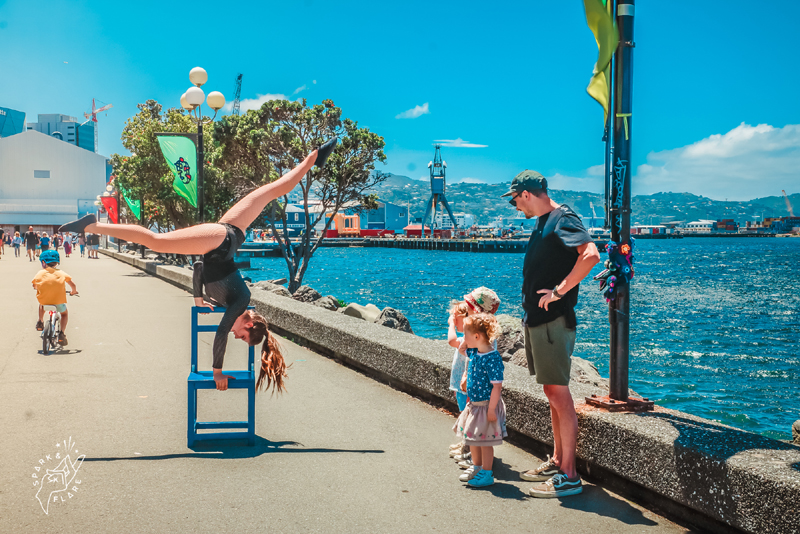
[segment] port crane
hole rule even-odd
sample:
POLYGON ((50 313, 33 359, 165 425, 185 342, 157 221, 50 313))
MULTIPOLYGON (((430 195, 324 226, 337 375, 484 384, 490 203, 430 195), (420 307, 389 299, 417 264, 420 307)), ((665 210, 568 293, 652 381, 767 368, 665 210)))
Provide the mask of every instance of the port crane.
MULTIPOLYGON (((95 100, 93 97, 92 104, 92 108, 91 112, 85 112, 83 116, 87 119, 76 128, 76 146, 80 146, 79 142, 80 136, 80 128, 89 122, 93 122, 97 123, 97 114, 101 112, 106 111, 114 106, 111 104, 106 104, 100 108, 96 108, 95 100)), ((95 153, 97 149, 97 127, 94 128, 95 138, 95 153)))
POLYGON ((92 108, 91 112, 85 112, 84 116, 87 120, 83 123, 81 125, 85 124, 90 121, 97 123, 97 113, 105 111, 113 107, 113 104, 108 104, 98 109, 96 107, 95 100, 93 97, 92 104, 92 108))
POLYGON ((431 214, 431 229, 433 229, 436 213, 436 208, 439 203, 443 204, 453 224, 454 230, 458 227, 454 216, 445 196, 446 183, 445 170, 447 166, 441 155, 441 145, 436 144, 435 147, 435 153, 434 160, 428 163, 428 167, 430 170, 431 196, 427 204, 425 214, 422 220, 422 236, 424 239, 425 233, 425 224, 428 219, 428 215, 431 214))
POLYGON ((234 98, 232 108, 232 114, 238 116, 240 113, 240 107, 241 87, 243 74, 239 73, 236 78, 235 85, 234 98))
POLYGON ((782 190, 782 193, 784 197, 787 208, 789 212, 789 217, 794 217, 793 209, 791 204, 785 191, 786 190, 782 190))

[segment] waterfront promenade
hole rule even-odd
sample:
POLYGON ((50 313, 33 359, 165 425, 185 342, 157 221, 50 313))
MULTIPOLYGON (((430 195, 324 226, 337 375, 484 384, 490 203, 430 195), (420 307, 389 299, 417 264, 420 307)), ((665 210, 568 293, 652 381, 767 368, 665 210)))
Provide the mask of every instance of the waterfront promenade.
MULTIPOLYGON (((459 471, 445 453, 452 440, 452 416, 285 340, 286 360, 291 366, 287 393, 282 396, 257 395, 256 447, 200 445, 194 451, 186 448, 186 378, 188 374, 190 294, 103 255, 99 260, 64 259, 63 267, 76 281, 82 296, 70 299, 69 350, 44 356, 35 330, 36 302, 30 283, 39 265, 4 255, 0 267, 4 284, 0 320, 0 403, 2 407, 0 510, 3 532, 454 532, 633 532, 672 533, 686 530, 597 486, 587 484, 583 495, 562 500, 535 500, 525 494, 531 484, 518 480, 518 472, 542 461, 509 444, 497 449, 497 485, 485 490, 470 490, 457 481, 459 471), (64 502, 51 503, 47 516, 36 499, 33 474, 41 459, 47 468, 56 469, 61 443, 71 437, 77 454, 87 455, 77 471, 78 489, 64 502)), ((244 411, 243 391, 208 392, 200 396, 201 417, 237 416, 244 411)), ((226 365, 237 366, 244 362, 245 346, 231 338, 226 365)), ((206 362, 210 362, 209 337, 204 340, 206 362)))

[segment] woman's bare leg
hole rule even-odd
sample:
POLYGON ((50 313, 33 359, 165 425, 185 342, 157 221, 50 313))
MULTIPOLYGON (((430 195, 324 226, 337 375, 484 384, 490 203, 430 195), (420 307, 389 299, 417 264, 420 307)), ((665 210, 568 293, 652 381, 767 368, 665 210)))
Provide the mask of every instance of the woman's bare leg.
POLYGON ((248 194, 225 213, 219 222, 231 224, 237 227, 245 234, 247 229, 270 202, 290 192, 314 165, 317 157, 317 149, 305 158, 303 162, 276 181, 262 186, 248 194))
POLYGON ((165 233, 155 233, 146 228, 137 225, 119 224, 93 223, 86 226, 85 231, 91 233, 97 233, 144 245, 155 252, 182 254, 204 254, 213 250, 223 242, 228 231, 222 224, 210 223, 202 224, 165 233))

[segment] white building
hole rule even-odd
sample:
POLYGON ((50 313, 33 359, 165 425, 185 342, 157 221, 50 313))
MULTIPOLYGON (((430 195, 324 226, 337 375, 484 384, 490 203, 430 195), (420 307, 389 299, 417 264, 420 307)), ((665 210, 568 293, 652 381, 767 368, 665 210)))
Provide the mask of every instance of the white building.
POLYGON ((33 130, 48 135, 93 152, 97 152, 98 137, 97 123, 91 120, 80 123, 77 118, 61 114, 38 114, 38 122, 34 123, 27 123, 27 130, 33 130))
POLYGON ((715 221, 711 220, 700 220, 687 223, 685 227, 681 230, 685 233, 709 233, 712 231, 715 221))
MULTIPOLYGON (((471 227, 475 224, 475 219, 473 215, 464 213, 455 213, 453 214, 459 229, 463 229, 471 227)), ((436 228, 445 229, 452 229, 453 227, 452 221, 446 211, 439 211, 436 213, 435 222, 436 228)))
POLYGON ((97 195, 104 193, 106 182, 106 158, 100 155, 33 130, 27 131, 0 139, 0 225, 6 232, 25 231, 30 224, 36 229, 51 232, 52 228, 98 210, 94 204, 97 195))

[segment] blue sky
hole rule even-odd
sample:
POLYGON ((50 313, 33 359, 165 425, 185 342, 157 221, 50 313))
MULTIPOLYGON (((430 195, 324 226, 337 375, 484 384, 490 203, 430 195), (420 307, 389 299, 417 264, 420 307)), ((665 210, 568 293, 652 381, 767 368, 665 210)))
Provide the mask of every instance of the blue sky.
MULTIPOLYGON (((308 99, 311 104, 330 97, 350 117, 386 138, 388 161, 382 170, 418 179, 425 176, 435 140, 459 140, 484 147, 444 147, 449 180, 506 181, 527 167, 549 176, 553 188, 602 191, 602 108, 584 92, 598 52, 580 1, 496 3, 480 2, 321 2, 317 0, 294 2, 133 2, 0 0, 0 106, 21 110, 33 121, 38 113, 61 113, 77 116, 90 109, 92 97, 115 106, 100 118, 100 154, 123 152, 119 136, 125 120, 136 112, 136 104, 152 97, 167 106, 178 106, 192 67, 202 65, 210 75, 205 91, 220 90, 231 100, 236 73, 243 73, 243 106, 259 104, 268 95, 308 99)), ((638 2, 635 23, 633 137, 634 192, 679 191, 740 200, 800 190, 800 2, 774 1, 762 7, 750 1, 638 2)))

